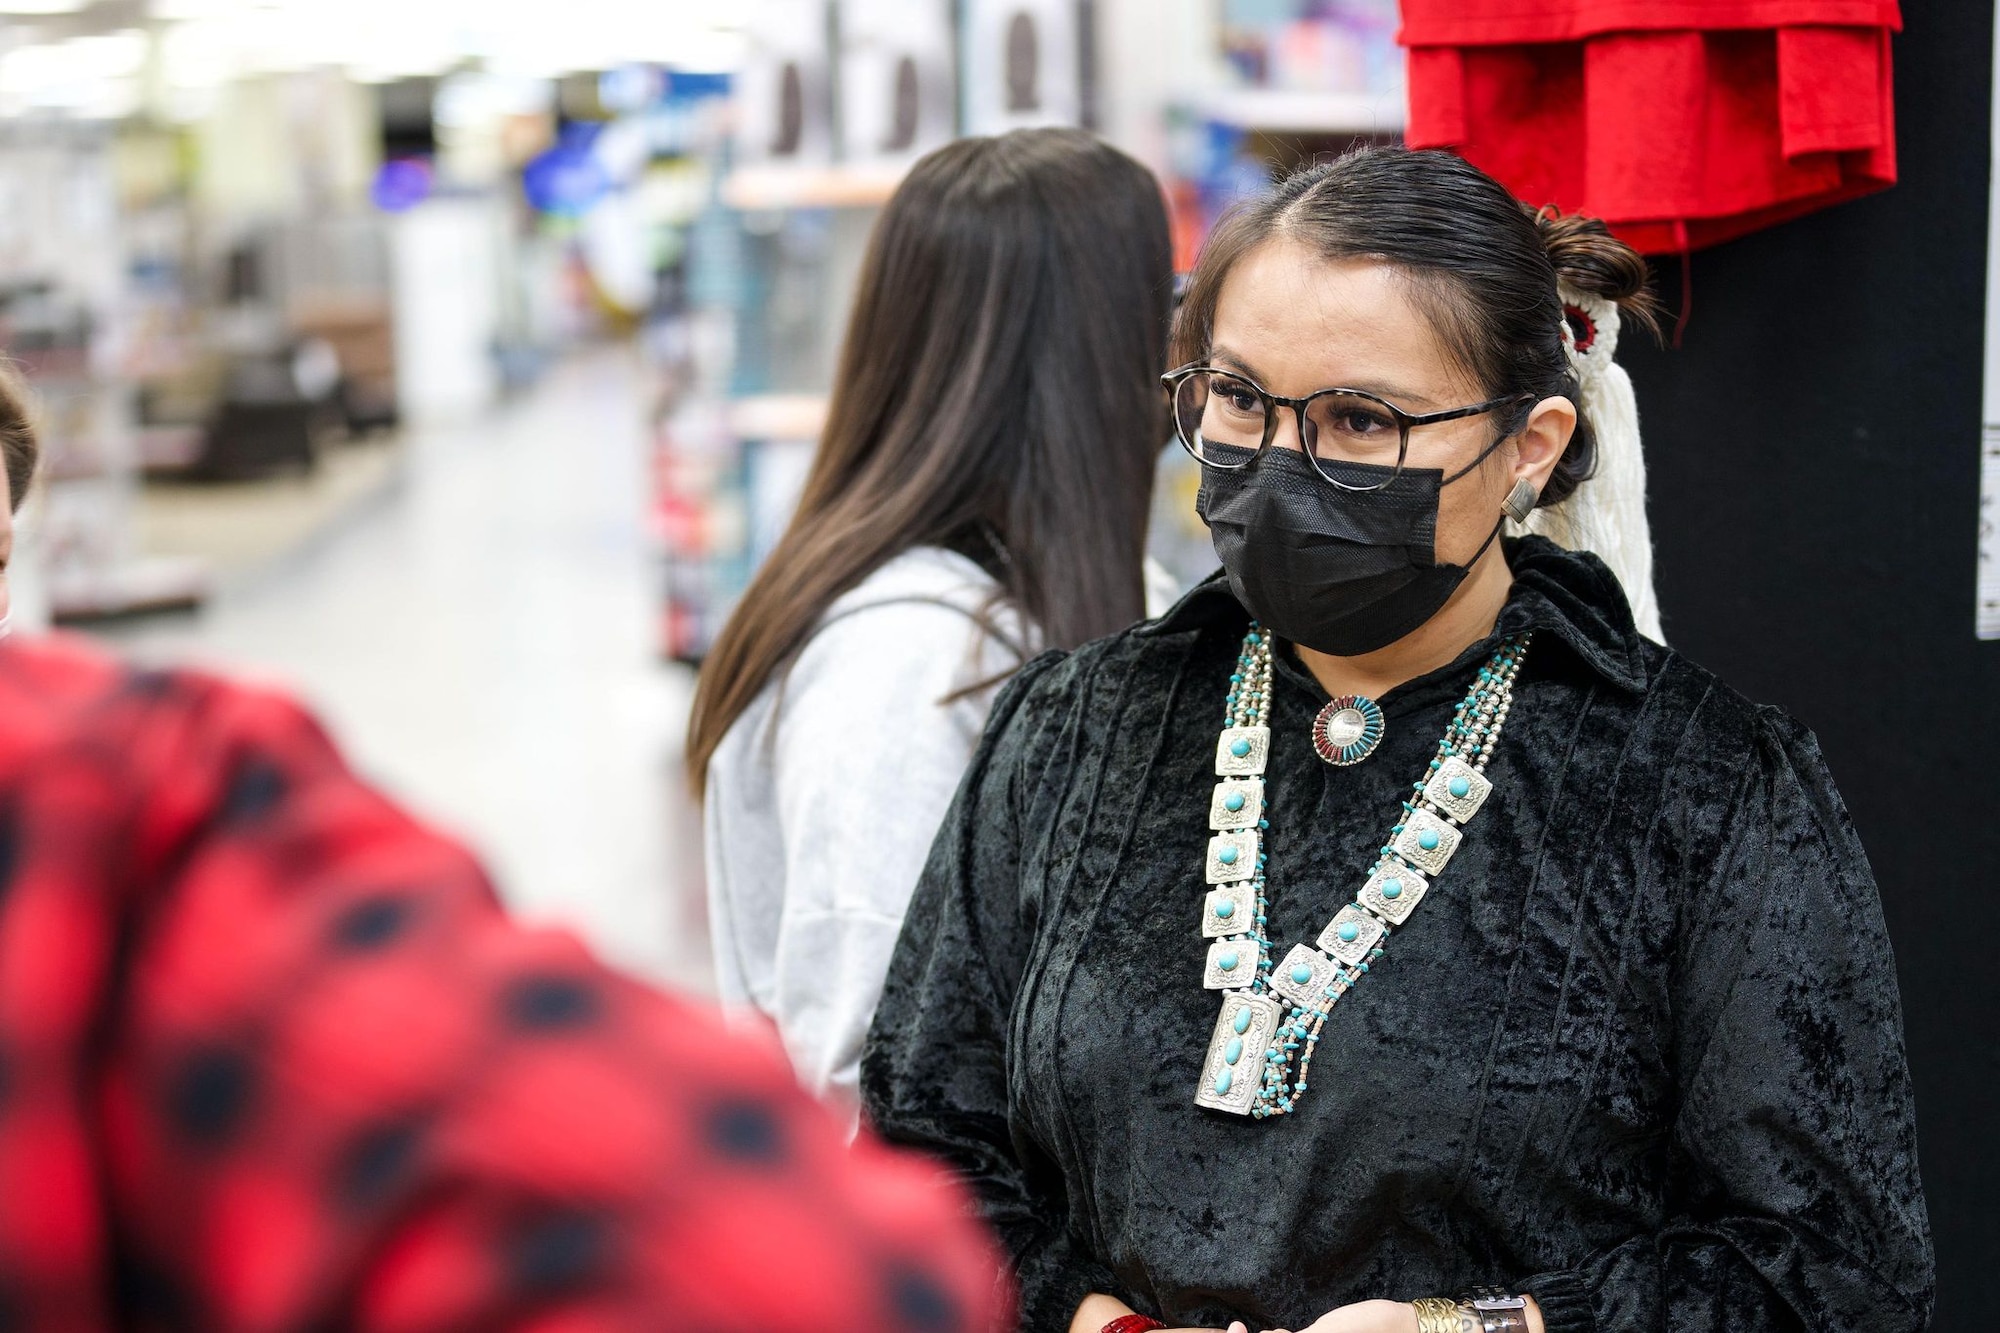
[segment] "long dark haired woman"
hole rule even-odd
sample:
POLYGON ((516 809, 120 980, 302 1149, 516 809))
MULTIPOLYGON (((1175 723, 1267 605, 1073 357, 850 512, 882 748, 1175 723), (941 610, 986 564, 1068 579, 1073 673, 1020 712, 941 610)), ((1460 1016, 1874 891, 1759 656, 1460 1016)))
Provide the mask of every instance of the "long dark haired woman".
POLYGON ((922 159, 888 204, 870 244, 822 441, 795 517, 703 666, 687 746, 692 777, 705 785, 710 907, 718 980, 724 998, 772 1016, 803 1078, 816 1089, 852 1099, 859 1054, 910 891, 983 725, 994 688, 1037 646, 1071 647, 1129 624, 1142 615, 1142 557, 1153 470, 1168 429, 1156 386, 1170 322, 1172 272, 1160 187, 1141 165, 1080 131, 1036 130, 958 141, 922 159))
POLYGON ((1005 691, 912 903, 862 1073, 870 1121, 959 1164, 1014 1255, 1030 1330, 1244 1323, 1334 1333, 1916 1330, 1927 1324, 1933 1279, 1893 964, 1869 867, 1809 732, 1640 634, 1604 564, 1536 538, 1502 539, 1502 523, 1588 487, 1594 439, 1576 404, 1586 327, 1564 310, 1606 300, 1645 323, 1644 264, 1596 223, 1531 215, 1490 178, 1451 155, 1376 149, 1306 171, 1220 228, 1202 257, 1177 325, 1170 387, 1178 435, 1203 466, 1201 505, 1225 569, 1162 620, 1029 668, 1005 691))

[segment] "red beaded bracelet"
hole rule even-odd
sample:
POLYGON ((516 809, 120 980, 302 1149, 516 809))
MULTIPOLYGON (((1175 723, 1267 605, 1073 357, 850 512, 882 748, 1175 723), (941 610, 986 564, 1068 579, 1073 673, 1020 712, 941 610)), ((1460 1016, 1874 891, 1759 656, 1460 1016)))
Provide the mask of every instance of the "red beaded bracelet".
POLYGON ((1116 1317, 1103 1326, 1101 1333, 1152 1333, 1156 1330, 1162 1330, 1168 1327, 1159 1321, 1137 1313, 1116 1317))

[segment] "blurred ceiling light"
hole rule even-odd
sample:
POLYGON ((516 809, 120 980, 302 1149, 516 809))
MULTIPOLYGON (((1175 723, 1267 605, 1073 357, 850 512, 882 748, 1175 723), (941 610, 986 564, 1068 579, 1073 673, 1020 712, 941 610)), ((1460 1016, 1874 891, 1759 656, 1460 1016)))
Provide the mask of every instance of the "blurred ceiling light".
POLYGON ((138 107, 140 92, 139 74, 146 60, 147 37, 137 28, 17 48, 0 58, 0 103, 12 110, 60 111, 95 119, 116 119, 132 113, 138 107))
POLYGON ((68 48, 82 67, 99 76, 110 77, 137 74, 145 64, 148 48, 147 34, 139 28, 126 28, 111 33, 73 38, 61 44, 62 48, 68 48))
MULTIPOLYGON (((118 0, 159 24, 161 80, 164 89, 212 89, 237 78, 315 68, 340 68, 364 83, 442 74, 471 65, 493 74, 533 80, 644 63, 693 70, 729 70, 741 66, 745 43, 739 22, 714 14, 713 0, 413 0, 118 0)), ((72 55, 33 58, 5 79, 12 86, 46 86, 71 80, 69 65, 107 59, 72 55)), ((0 0, 0 13, 55 13, 86 8, 91 0, 0 0)), ((71 46, 61 40, 19 47, 6 58, 71 46)))
POLYGON ((127 29, 112 33, 20 47, 0 58, 0 87, 7 91, 27 94, 93 81, 137 75, 146 58, 146 35, 138 29, 127 29))
POLYGON ((148 8, 149 17, 164 22, 184 22, 228 17, 239 13, 248 7, 247 0, 153 0, 148 8))
POLYGON ((236 76, 240 69, 237 49, 224 29, 215 24, 189 22, 169 27, 160 34, 159 56, 162 79, 168 87, 178 89, 208 89, 217 87, 236 76))

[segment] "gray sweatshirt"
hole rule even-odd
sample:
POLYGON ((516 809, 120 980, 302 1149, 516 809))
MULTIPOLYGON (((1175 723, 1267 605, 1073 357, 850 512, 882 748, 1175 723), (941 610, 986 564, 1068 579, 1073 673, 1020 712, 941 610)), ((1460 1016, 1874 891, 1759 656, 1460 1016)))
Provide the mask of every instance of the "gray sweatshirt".
POLYGON ((997 685, 945 703, 958 690, 1008 673, 1022 661, 1020 621, 1003 609, 992 615, 1007 641, 983 632, 975 617, 995 591, 994 581, 970 559, 936 548, 919 548, 893 560, 835 603, 788 670, 772 681, 726 733, 709 766, 705 803, 707 891, 718 988, 725 1005, 750 1007, 772 1020, 803 1083, 824 1096, 853 1107, 859 1055, 914 885, 981 732, 997 685))

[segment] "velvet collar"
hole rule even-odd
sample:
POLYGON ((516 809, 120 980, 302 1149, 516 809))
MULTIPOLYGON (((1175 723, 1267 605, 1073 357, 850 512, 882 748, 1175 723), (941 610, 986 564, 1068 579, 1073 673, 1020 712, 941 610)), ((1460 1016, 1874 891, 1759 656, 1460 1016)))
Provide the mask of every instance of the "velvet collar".
MULTIPOLYGON (((1539 536, 1502 539, 1515 582, 1495 626, 1495 638, 1532 629, 1553 636, 1595 673, 1620 688, 1637 693, 1647 688, 1644 648, 1625 597, 1612 573, 1594 553, 1568 551, 1539 536)), ((1142 635, 1166 635, 1219 625, 1239 633, 1248 625, 1248 614, 1234 597, 1222 572, 1218 571, 1191 590, 1161 618, 1137 631, 1142 635)), ((1486 645, 1477 645, 1467 653, 1485 655, 1486 645)))

